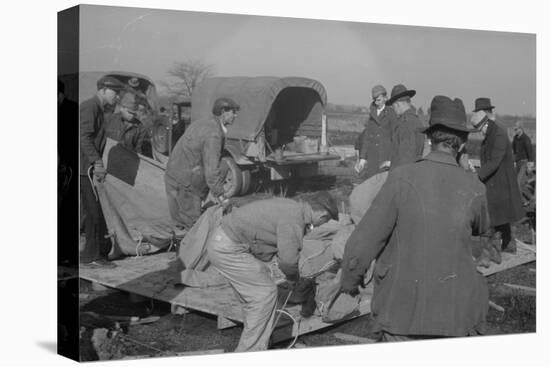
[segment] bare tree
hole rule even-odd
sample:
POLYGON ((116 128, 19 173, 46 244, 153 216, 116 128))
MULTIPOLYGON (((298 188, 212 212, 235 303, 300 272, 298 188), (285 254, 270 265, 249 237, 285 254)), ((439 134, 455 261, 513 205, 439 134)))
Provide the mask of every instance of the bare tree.
POLYGON ((188 60, 177 62, 168 70, 168 74, 175 79, 175 81, 169 82, 162 82, 162 84, 169 92, 171 95, 178 96, 190 97, 194 89, 203 79, 214 75, 214 66, 198 59, 188 59, 188 60))

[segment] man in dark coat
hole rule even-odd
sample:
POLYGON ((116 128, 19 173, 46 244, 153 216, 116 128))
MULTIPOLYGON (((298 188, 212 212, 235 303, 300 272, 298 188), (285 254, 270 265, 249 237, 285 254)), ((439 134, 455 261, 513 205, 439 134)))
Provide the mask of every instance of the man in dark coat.
POLYGON ((392 106, 398 118, 392 136, 391 170, 405 164, 412 163, 422 158, 425 138, 420 130, 423 126, 410 99, 416 94, 416 90, 408 90, 403 84, 398 84, 392 88, 391 97, 386 103, 387 106, 392 106))
POLYGON ((432 144, 432 151, 422 160, 415 163, 402 165, 390 171, 387 180, 376 198, 346 243, 342 264, 341 288, 345 293, 356 294, 372 261, 376 259, 374 267, 374 290, 371 307, 376 331, 382 331, 382 340, 402 340, 431 337, 474 335, 482 331, 488 307, 488 291, 486 281, 477 271, 472 256, 472 235, 478 235, 488 230, 489 222, 484 186, 475 175, 458 166, 456 156, 466 143, 468 132, 464 107, 460 99, 437 96, 432 100, 430 126, 425 130, 432 144))
POLYGON ((394 110, 390 108, 386 108, 387 94, 386 89, 380 85, 376 85, 372 90, 372 97, 373 101, 370 106, 370 111, 365 130, 359 137, 358 147, 359 153, 358 162, 356 166, 356 170, 360 175, 363 181, 382 171, 385 167, 389 167, 390 163, 391 147, 391 137, 396 121, 396 116, 394 110))
POLYGON ((170 213, 176 227, 182 229, 189 230, 201 215, 201 201, 207 197, 209 190, 215 200, 223 201, 224 188, 223 186, 225 177, 220 169, 220 163, 224 142, 226 126, 232 124, 240 107, 236 102, 228 98, 218 98, 213 105, 213 116, 193 122, 176 144, 169 158, 165 174, 165 183, 170 213))
POLYGON ((300 277, 298 263, 304 235, 310 226, 318 226, 326 222, 331 218, 338 219, 338 210, 334 198, 327 192, 320 192, 300 202, 284 198, 274 198, 252 202, 234 210, 221 220, 221 224, 209 237, 207 248, 209 260, 215 269, 227 279, 243 306, 244 326, 236 352, 264 350, 268 348, 277 306, 277 288, 270 274, 269 267, 263 262, 271 260, 276 254, 279 261, 279 268, 284 273, 291 289, 300 277))
POLYGON ((103 150, 105 146, 106 139, 104 115, 104 109, 108 106, 112 107, 117 103, 119 92, 126 87, 114 77, 103 77, 97 81, 97 92, 95 96, 83 102, 80 106, 80 179, 81 201, 85 214, 85 224, 86 242, 80 254, 80 264, 98 267, 114 267, 115 265, 105 259, 109 251, 105 235, 107 231, 100 205, 95 195, 93 186, 88 177, 89 170, 93 169, 93 179, 102 182, 106 174, 102 159, 103 150))
POLYGON ((142 155, 145 141, 147 137, 147 132, 141 121, 136 118, 137 110, 136 96, 135 93, 129 91, 123 95, 119 104, 119 112, 112 114, 105 125, 106 136, 117 141, 126 148, 142 155))
POLYGON ((517 121, 513 130, 515 134, 512 143, 513 152, 514 154, 515 166, 517 174, 517 179, 520 191, 523 191, 526 183, 528 170, 532 170, 534 166, 534 158, 531 140, 524 131, 522 121, 517 121))
POLYGON ((496 123, 494 109, 489 98, 478 98, 475 102, 475 106, 471 120, 475 128, 481 131, 484 137, 481 144, 480 157, 480 168, 477 172, 480 180, 485 184, 487 191, 487 198, 491 223, 496 235, 502 238, 502 251, 516 253, 516 244, 511 235, 511 223, 516 222, 524 216, 516 174, 514 168, 512 148, 506 130, 496 123))

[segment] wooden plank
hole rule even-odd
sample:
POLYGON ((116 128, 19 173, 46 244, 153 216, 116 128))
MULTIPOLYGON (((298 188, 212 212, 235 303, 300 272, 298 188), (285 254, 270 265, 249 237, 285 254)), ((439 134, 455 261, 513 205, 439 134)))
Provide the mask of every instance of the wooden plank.
POLYGON ((224 329, 236 326, 237 324, 237 323, 224 317, 218 316, 217 321, 217 328, 221 330, 222 329, 224 329))
POLYGON ((333 334, 334 337, 341 340, 346 341, 357 343, 366 344, 376 343, 376 340, 369 338, 362 337, 354 335, 338 332, 333 334))
MULTIPOLYGON (((93 282, 169 303, 175 307, 192 310, 197 310, 218 316, 219 326, 223 328, 243 321, 242 308, 233 291, 229 286, 205 288, 174 288, 177 269, 175 265, 175 253, 160 253, 139 257, 129 257, 115 262, 119 267, 111 269, 80 269, 80 277, 93 282)), ((299 313, 302 308, 298 305, 285 308, 296 321, 296 325, 287 318, 283 318, 274 333, 274 341, 276 342, 334 325, 323 322, 319 314, 306 319, 302 318, 299 313)), ((480 268, 480 272, 487 276, 526 263, 536 260, 536 253, 519 245, 516 255, 502 253, 503 260, 501 264, 492 264, 488 269, 480 268)), ((360 312, 356 317, 370 313, 372 290, 372 286, 362 291, 362 300, 360 304, 360 312)))
POLYGON ((500 312, 504 312, 506 310, 503 307, 489 300, 489 307, 493 308, 498 311, 500 312))
POLYGON ((491 267, 487 268, 478 267, 478 271, 479 271, 485 276, 491 275, 502 271, 510 269, 514 267, 528 263, 536 260, 536 253, 528 249, 521 247, 517 247, 517 254, 513 254, 502 252, 502 260, 501 264, 491 263, 491 267))
POLYGON ((529 295, 531 295, 535 296, 536 294, 536 288, 529 287, 525 286, 507 283, 504 283, 503 285, 509 288, 526 293, 529 295))

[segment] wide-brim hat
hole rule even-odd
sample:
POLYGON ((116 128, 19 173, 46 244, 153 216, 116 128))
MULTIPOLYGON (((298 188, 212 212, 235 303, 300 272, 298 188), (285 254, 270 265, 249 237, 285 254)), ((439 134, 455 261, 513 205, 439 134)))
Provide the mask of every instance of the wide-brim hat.
POLYGON ((491 103, 491 102, 490 98, 482 97, 475 99, 475 107, 473 111, 474 112, 476 112, 482 110, 491 110, 495 108, 491 103))
POLYGON ((461 99, 457 98, 453 100, 446 96, 436 96, 431 100, 429 126, 426 128, 422 128, 422 132, 427 133, 437 126, 444 126, 455 131, 468 132, 472 132, 477 130, 467 127, 467 119, 464 105, 461 99))
POLYGON ((386 102, 386 106, 390 106, 396 101, 402 98, 406 97, 411 98, 416 94, 416 90, 409 90, 402 84, 398 84, 392 88, 391 97, 386 102))

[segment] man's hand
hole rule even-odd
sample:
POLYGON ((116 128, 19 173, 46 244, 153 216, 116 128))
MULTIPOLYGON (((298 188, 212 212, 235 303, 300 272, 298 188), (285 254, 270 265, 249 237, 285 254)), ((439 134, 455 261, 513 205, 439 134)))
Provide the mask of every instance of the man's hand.
POLYGON ((380 170, 389 170, 390 166, 391 166, 391 162, 389 161, 384 161, 379 167, 380 170))
POLYGON ((367 162, 365 159, 359 159, 356 163, 354 168, 357 173, 360 173, 364 168, 367 162))
POLYGON ((93 173, 95 178, 100 182, 103 182, 107 173, 102 161, 100 160, 99 160, 94 163, 94 169, 93 173))
POLYGON ((527 162, 527 170, 528 172, 532 172, 536 169, 535 168, 534 162, 527 162))

